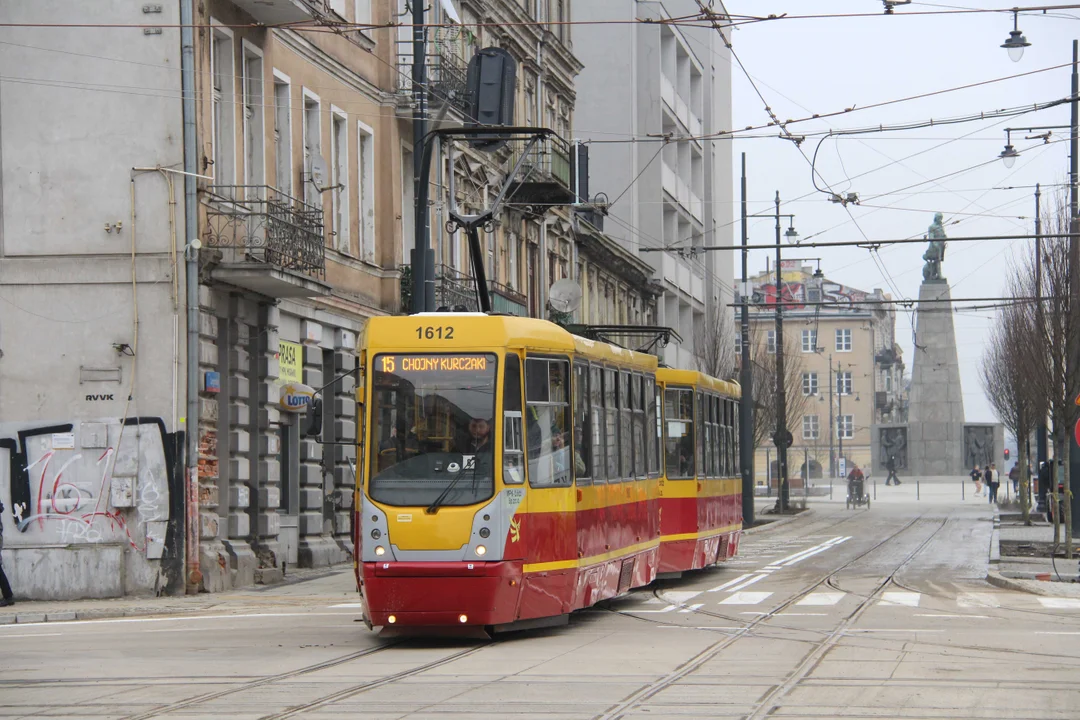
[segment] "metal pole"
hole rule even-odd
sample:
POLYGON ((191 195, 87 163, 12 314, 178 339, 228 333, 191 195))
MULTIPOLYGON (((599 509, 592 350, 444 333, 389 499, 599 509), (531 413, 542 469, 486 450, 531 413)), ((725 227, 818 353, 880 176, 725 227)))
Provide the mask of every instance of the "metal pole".
MULTIPOLYGON (((750 345, 748 299, 745 295, 748 271, 748 251, 744 250, 742 254, 742 274, 741 341, 741 363, 740 378, 742 395, 739 410, 741 455, 740 459, 742 479, 742 507, 744 527, 753 527, 755 520, 754 491, 753 402, 753 376, 750 358, 750 345)), ((744 248, 748 243, 746 156, 743 152, 742 158, 741 203, 741 223, 742 243, 744 248)))
MULTIPOLYGON (((1045 331, 1044 310, 1042 300, 1042 257, 1041 238, 1037 236, 1035 245, 1035 273, 1036 321, 1040 338, 1045 331)), ((1036 469, 1040 468, 1042 464, 1048 461, 1048 444, 1046 414, 1045 409, 1037 426, 1036 437, 1036 448, 1037 454, 1036 469)), ((1041 188, 1037 183, 1035 194, 1035 235, 1041 235, 1041 188)), ((1039 499, 1045 503, 1045 488, 1039 487, 1039 499)))
POLYGON ((775 197, 776 271, 776 305, 775 318, 776 340, 776 382, 777 404, 776 435, 774 439, 777 449, 779 494, 778 505, 781 512, 787 512, 789 497, 786 438, 786 396, 784 362, 784 345, 783 322, 781 257, 780 234, 781 230, 780 219, 780 198, 778 190, 775 197))
MULTIPOLYGON (((1080 323, 1076 320, 1080 312, 1080 241, 1075 235, 1080 229, 1080 198, 1078 194, 1080 142, 1078 131, 1078 115, 1080 111, 1080 75, 1078 71, 1078 55, 1080 51, 1080 41, 1074 40, 1072 46, 1070 172, 1069 241, 1069 300, 1070 336, 1066 341, 1066 378, 1074 378, 1078 371, 1076 354, 1080 349, 1080 323)), ((1064 488, 1071 512, 1071 531, 1066 537, 1068 544, 1066 557, 1072 558, 1071 532, 1080 532, 1080 497, 1072 493, 1072 478, 1080 478, 1080 448, 1072 438, 1070 433, 1066 432, 1068 451, 1064 488)), ((1077 420, 1076 407, 1069 405, 1071 412, 1066 429, 1070 429, 1077 420)))
POLYGON ((772 484, 771 463, 770 448, 765 448, 767 469, 766 476, 767 484, 767 497, 771 497, 772 484))
MULTIPOLYGON (((843 459, 843 430, 840 425, 842 417, 842 408, 843 388, 839 387, 839 371, 840 365, 839 361, 836 369, 837 377, 837 426, 838 448, 838 454, 839 458, 843 459)), ((831 367, 829 372, 832 372, 831 367)))
POLYGON ((829 458, 830 478, 836 477, 836 460, 834 450, 834 442, 835 436, 833 407, 834 397, 832 365, 831 352, 829 355, 829 368, 828 372, 829 382, 829 405, 828 409, 829 415, 829 458))
POLYGON ((426 181, 424 144, 427 131, 426 115, 427 111, 426 94, 426 50, 425 1, 413 2, 413 54, 412 79, 413 110, 414 212, 415 245, 411 261, 413 286, 412 307, 413 312, 429 312, 435 309, 429 305, 429 295, 434 296, 434 255, 430 248, 428 208, 428 185, 426 181))

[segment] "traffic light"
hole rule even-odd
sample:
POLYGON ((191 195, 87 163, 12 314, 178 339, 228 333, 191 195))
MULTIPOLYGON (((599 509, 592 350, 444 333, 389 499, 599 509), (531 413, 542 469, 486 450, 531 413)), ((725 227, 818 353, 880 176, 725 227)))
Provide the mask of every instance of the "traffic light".
MULTIPOLYGON (((481 50, 474 55, 468 64, 466 94, 470 117, 464 125, 470 128, 512 126, 514 121, 514 107, 516 80, 516 60, 503 48, 489 47, 481 50)), ((505 140, 499 139, 497 130, 491 138, 476 138, 470 144, 480 151, 491 152, 505 146, 505 140)))
POLYGON ((1010 458, 1010 449, 1005 447, 1004 452, 1004 456, 1005 460, 1009 460, 1010 458))

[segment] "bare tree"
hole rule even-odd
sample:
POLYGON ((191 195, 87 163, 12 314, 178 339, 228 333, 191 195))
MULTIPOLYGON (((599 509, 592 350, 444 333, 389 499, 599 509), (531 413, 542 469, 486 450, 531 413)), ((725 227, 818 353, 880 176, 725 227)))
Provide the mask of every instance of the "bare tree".
MULTIPOLYGON (((756 327, 751 331, 750 346, 754 415, 752 432, 754 449, 763 446, 776 430, 776 354, 768 352, 765 334, 760 328, 756 327)), ((790 430, 799 424, 805 412, 808 399, 802 392, 802 378, 803 366, 794 334, 785 333, 784 342, 785 364, 786 418, 785 427, 790 430)))
POLYGON ((696 363, 699 371, 719 379, 733 379, 737 362, 734 345, 735 334, 733 314, 725 307, 706 320, 703 335, 695 339, 696 363))
MULTIPOLYGON (((1018 440, 1020 481, 1020 503, 1025 524, 1031 525, 1029 500, 1030 476, 1028 468, 1028 446, 1022 439, 1029 437, 1037 423, 1040 411, 1045 418, 1046 404, 1042 393, 1034 390, 1029 378, 1039 373, 1041 361, 1038 321, 1035 305, 1021 301, 1004 306, 1000 311, 981 364, 981 380, 986 395, 1000 420, 1018 440)), ((1015 270, 1009 286, 1013 297, 1024 297, 1030 283, 1027 271, 1032 268, 1026 263, 1015 270)))

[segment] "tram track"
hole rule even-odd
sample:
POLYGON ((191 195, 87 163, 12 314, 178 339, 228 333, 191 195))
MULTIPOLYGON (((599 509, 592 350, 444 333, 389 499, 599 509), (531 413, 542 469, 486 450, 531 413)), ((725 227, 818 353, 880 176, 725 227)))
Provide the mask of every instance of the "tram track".
MULTIPOLYGON (((751 635, 758 628, 814 591, 838 573, 856 563, 917 524, 924 517, 920 515, 908 522, 896 531, 831 571, 814 580, 783 602, 749 622, 698 608, 692 609, 691 613, 746 624, 713 643, 665 676, 639 689, 621 702, 593 718, 593 720, 618 720, 631 711, 644 705, 654 696, 697 670, 739 640, 751 635)), ((915 549, 911 557, 924 547, 944 523, 915 549)), ((642 619, 631 612, 612 610, 616 614, 642 619)), ((664 621, 645 620, 659 624, 669 624, 664 621)), ((776 628, 805 631, 805 628, 776 628)), ((859 608, 869 605, 869 601, 865 601, 859 608)), ((820 645, 825 640, 815 643, 820 645)))

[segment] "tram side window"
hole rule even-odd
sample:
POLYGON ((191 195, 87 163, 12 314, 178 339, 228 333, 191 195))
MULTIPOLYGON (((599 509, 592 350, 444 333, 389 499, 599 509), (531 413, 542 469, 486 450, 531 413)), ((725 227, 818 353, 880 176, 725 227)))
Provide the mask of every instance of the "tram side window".
POLYGON ((725 477, 729 474, 726 465, 726 456, 728 444, 724 419, 724 400, 718 397, 714 396, 710 398, 710 402, 713 408, 713 416, 717 425, 717 429, 718 441, 714 449, 713 461, 716 474, 721 477, 725 477))
POLYGON ((574 368, 574 384, 573 388, 574 402, 574 443, 573 447, 575 471, 579 484, 590 484, 592 464, 592 433, 590 427, 589 396, 589 367, 583 363, 575 363, 574 368))
POLYGON ((669 479, 679 479, 692 478, 694 474, 694 411, 693 391, 686 389, 666 389, 665 394, 665 431, 666 471, 669 479))
POLYGON ((619 470, 618 419, 616 380, 617 375, 616 371, 609 369, 603 369, 603 388, 605 415, 606 473, 609 482, 618 482, 620 477, 619 470))
POLYGON ((711 448, 714 441, 712 422, 708 400, 708 396, 702 396, 699 392, 697 396, 698 418, 698 426, 701 430, 698 459, 698 473, 700 477, 711 477, 711 466, 710 462, 711 448))
POLYGON ((627 371, 618 372, 618 401, 620 412, 619 442, 620 446, 620 479, 624 480, 633 477, 633 444, 631 432, 631 419, 630 376, 627 371))
POLYGON ((654 476, 659 473, 660 457, 660 450, 659 446, 662 435, 661 420, 658 416, 658 397, 654 377, 646 377, 645 382, 645 388, 643 396, 647 406, 646 413, 644 443, 647 449, 647 471, 650 476, 654 476))
POLYGON ((635 478, 646 478, 646 471, 648 444, 645 436, 646 430, 645 411, 644 407, 646 395, 644 394, 645 386, 645 379, 640 375, 636 375, 631 378, 634 400, 633 433, 635 452, 635 478))
MULTIPOLYGON (((704 457, 704 433, 699 431, 697 438, 697 463, 696 467, 698 475, 704 476, 705 472, 704 457)), ((699 392, 695 393, 697 412, 696 418, 699 428, 705 424, 703 409, 703 395, 699 392)))
POLYGON ((705 449, 705 462, 707 470, 707 476, 713 478, 717 476, 717 465, 716 461, 717 457, 716 453, 720 440, 717 428, 717 418, 715 410, 714 396, 706 394, 704 398, 705 412, 708 422, 709 427, 708 432, 708 442, 705 449))
POLYGON ((590 382, 589 387, 589 399, 590 429, 592 441, 592 454, 589 460, 589 470, 593 481, 601 481, 605 475, 605 444, 604 433, 605 423, 603 405, 602 378, 602 369, 592 365, 589 369, 590 382))
POLYGON ((534 487, 562 487, 572 485, 573 481, 570 448, 570 413, 568 388, 569 372, 569 362, 565 360, 526 359, 526 450, 529 468, 529 484, 534 487))
POLYGON ((733 422, 732 423, 732 440, 731 444, 732 448, 732 468, 733 474, 741 470, 740 461, 740 432, 739 401, 729 401, 731 405, 733 422))
POLYGON ((504 417, 503 432, 503 482, 509 485, 519 485, 524 483, 524 442, 522 422, 521 383, 520 358, 515 354, 507 354, 505 364, 503 398, 504 417))

